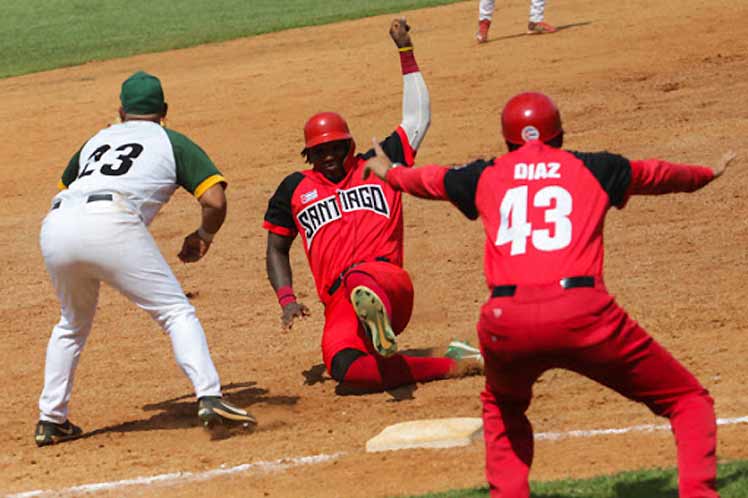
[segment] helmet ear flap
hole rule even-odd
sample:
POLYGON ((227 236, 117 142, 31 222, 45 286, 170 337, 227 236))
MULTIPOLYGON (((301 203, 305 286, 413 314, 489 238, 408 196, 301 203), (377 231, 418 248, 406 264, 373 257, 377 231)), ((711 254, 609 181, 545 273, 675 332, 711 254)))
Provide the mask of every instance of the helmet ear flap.
POLYGON ((559 136, 563 132, 559 109, 552 100, 544 94, 536 92, 525 92, 514 96, 507 103, 502 112, 502 132, 507 143, 521 145, 530 140, 539 140, 546 143, 559 136))

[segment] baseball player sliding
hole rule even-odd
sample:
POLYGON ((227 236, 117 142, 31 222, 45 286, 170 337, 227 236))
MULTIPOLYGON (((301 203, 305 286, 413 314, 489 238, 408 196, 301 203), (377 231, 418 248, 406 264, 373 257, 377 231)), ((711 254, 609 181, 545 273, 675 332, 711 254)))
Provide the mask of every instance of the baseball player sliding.
MULTIPOLYGON (((545 0, 531 0, 527 34, 538 34, 553 33, 557 31, 555 27, 544 21, 545 4, 545 0)), ((488 41, 488 35, 494 13, 495 5, 495 0, 479 0, 479 17, 478 30, 475 36, 478 43, 484 43, 488 41)))
MULTIPOLYGON (((455 342, 448 351, 449 357, 413 357, 397 354, 396 335, 403 331, 412 315, 413 289, 409 275, 403 268, 403 222, 401 194, 377 179, 361 180, 364 161, 374 153, 355 154, 355 143, 345 120, 337 113, 323 112, 310 117, 304 128, 305 144, 302 154, 313 168, 286 176, 270 200, 263 225, 268 230, 267 265, 268 276, 282 308, 282 323, 287 330, 296 320, 309 314, 308 307, 297 301, 293 290, 289 252, 295 238, 300 235, 315 281, 318 295, 325 307, 325 323, 322 339, 322 355, 327 370, 344 391, 376 391, 413 383, 464 374, 473 367, 479 368, 480 357, 463 343, 455 342)), ((391 22, 390 34, 399 50, 403 79, 402 124, 380 145, 392 158, 410 166, 430 124, 430 104, 428 91, 414 56, 408 25, 401 19, 391 22)))
POLYGON ((76 365, 92 327, 101 281, 118 290, 153 317, 170 337, 176 361, 192 383, 198 399, 198 417, 206 427, 256 424, 255 419, 244 410, 233 406, 221 398, 220 380, 210 356, 204 332, 194 310, 147 229, 161 207, 180 186, 192 193, 202 206, 202 221, 199 228, 185 238, 179 257, 183 262, 196 262, 206 254, 215 235, 222 226, 226 212, 225 179, 202 149, 185 136, 160 124, 168 111, 159 79, 144 72, 137 72, 122 83, 119 114, 122 122, 99 131, 72 157, 60 180, 61 192, 53 199, 51 209, 43 221, 40 238, 41 251, 61 306, 61 318, 53 330, 47 348, 43 391, 39 402, 40 417, 35 434, 36 445, 44 446, 79 437, 83 432, 67 418, 76 365))
POLYGON ((547 369, 564 368, 581 374, 649 407, 651 411, 670 420, 678 450, 679 488, 681 498, 716 497, 716 426, 712 398, 699 381, 620 308, 606 289, 603 279, 603 223, 609 207, 623 208, 632 196, 696 191, 720 176, 735 156, 731 152, 722 157, 715 168, 681 165, 658 160, 634 161, 609 153, 586 153, 562 150, 563 132, 558 108, 545 94, 522 93, 509 100, 502 113, 503 134, 510 152, 494 160, 479 160, 456 169, 437 166, 393 168, 385 150, 377 147, 377 157, 370 159, 365 167, 394 188, 424 198, 449 200, 470 220, 481 218, 486 236, 484 268, 490 295, 481 310, 477 329, 485 360, 486 386, 482 394, 487 476, 491 497, 529 498, 528 474, 533 457, 533 431, 525 412, 530 404, 533 384, 547 369))

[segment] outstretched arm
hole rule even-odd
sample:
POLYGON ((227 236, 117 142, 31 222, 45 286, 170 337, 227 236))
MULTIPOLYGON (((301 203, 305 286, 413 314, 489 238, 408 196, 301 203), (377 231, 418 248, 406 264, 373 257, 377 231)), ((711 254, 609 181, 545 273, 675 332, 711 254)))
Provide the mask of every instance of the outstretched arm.
POLYGON ((676 192, 692 192, 703 187, 723 174, 726 169, 736 157, 734 152, 728 151, 717 161, 715 167, 684 165, 658 160, 631 161, 631 180, 627 195, 655 195, 676 192))
POLYGON ((417 150, 424 138, 430 124, 430 96, 424 80, 414 56, 412 41, 410 35, 410 28, 405 19, 401 18, 392 21, 390 29, 390 35, 398 48, 400 56, 403 79, 402 121, 400 126, 405 133, 411 148, 417 150))
POLYGON ((403 168, 392 162, 377 141, 373 138, 373 147, 376 155, 367 160, 364 171, 365 178, 372 174, 389 183, 393 188, 421 198, 449 200, 445 186, 444 178, 449 168, 435 165, 416 168, 403 168))
POLYGON ((296 318, 303 318, 309 315, 309 310, 303 303, 297 302, 292 289, 292 273, 289 254, 294 238, 282 236, 268 231, 266 258, 266 269, 268 278, 278 297, 282 310, 282 326, 284 330, 290 330, 296 318))

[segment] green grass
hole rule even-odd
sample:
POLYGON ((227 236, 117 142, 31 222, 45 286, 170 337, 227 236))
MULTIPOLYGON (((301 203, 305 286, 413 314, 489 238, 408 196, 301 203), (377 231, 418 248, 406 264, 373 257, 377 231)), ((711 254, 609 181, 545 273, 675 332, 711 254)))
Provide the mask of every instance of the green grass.
POLYGON ((0 0, 0 76, 5 77, 83 63, 92 60, 103 60, 147 52, 154 52, 231 39, 303 26, 316 25, 388 13, 396 13, 411 9, 454 3, 458 0, 215 0, 0 0))
MULTIPOLYGON (((583 480, 569 480, 545 482, 537 482, 531 484, 533 498, 678 498, 677 487, 677 476, 675 470, 650 470, 637 472, 629 472, 583 480)), ((719 465, 718 488, 722 498, 748 498, 748 461, 737 461, 719 465)), ((457 490, 448 492, 415 496, 409 498, 485 498, 489 495, 487 487, 466 490, 457 490)))

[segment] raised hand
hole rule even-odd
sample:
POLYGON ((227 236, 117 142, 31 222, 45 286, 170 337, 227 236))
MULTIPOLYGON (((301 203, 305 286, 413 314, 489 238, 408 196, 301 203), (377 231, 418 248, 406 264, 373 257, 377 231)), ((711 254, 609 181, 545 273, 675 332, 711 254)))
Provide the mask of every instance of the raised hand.
POLYGON ((409 34, 410 28, 405 18, 399 18, 392 21, 389 29, 389 33, 398 48, 412 47, 413 45, 409 34))
POLYGON ((373 138, 373 148, 376 154, 376 155, 366 161, 363 172, 363 178, 366 179, 372 173, 382 180, 386 180, 386 174, 393 166, 392 162, 383 150, 376 138, 373 138))

